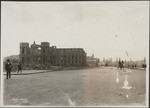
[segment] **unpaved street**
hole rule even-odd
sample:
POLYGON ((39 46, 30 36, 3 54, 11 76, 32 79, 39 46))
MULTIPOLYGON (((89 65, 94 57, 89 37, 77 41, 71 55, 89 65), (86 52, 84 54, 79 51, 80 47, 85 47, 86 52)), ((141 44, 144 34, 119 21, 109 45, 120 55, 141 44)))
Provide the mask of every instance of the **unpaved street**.
POLYGON ((127 74, 128 86, 130 86, 133 88, 128 90, 122 88, 124 84, 125 78, 125 73, 124 75, 122 71, 115 69, 117 68, 105 67, 100 67, 96 68, 79 70, 73 70, 45 72, 41 73, 24 75, 12 75, 12 79, 8 80, 5 79, 5 74, 4 77, 4 105, 12 105, 39 106, 118 106, 123 105, 128 106, 145 105, 146 99, 145 101, 146 95, 146 71, 142 70, 132 70, 132 72, 127 74), (116 83, 117 73, 118 71, 118 75, 119 81, 120 82, 116 83), (128 95, 128 97, 125 96, 128 95))

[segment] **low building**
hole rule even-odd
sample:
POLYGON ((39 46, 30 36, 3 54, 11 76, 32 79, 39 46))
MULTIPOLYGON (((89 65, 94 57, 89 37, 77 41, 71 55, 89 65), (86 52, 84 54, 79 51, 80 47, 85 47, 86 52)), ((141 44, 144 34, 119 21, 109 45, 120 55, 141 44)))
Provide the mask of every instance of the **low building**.
POLYGON ((87 56, 86 60, 87 58, 87 65, 90 66, 99 66, 99 59, 98 58, 94 58, 94 54, 91 55, 93 56, 87 56))

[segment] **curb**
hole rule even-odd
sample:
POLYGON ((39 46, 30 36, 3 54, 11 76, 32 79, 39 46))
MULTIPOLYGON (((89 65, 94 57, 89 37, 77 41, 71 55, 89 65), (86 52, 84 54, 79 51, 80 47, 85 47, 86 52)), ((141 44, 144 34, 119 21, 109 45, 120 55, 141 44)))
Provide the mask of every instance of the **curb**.
MULTIPOLYGON (((26 73, 13 73, 10 75, 27 75, 34 74, 38 74, 42 73, 53 72, 50 70, 48 71, 44 71, 38 72, 26 73)), ((6 73, 2 74, 5 75, 6 75, 6 73)))

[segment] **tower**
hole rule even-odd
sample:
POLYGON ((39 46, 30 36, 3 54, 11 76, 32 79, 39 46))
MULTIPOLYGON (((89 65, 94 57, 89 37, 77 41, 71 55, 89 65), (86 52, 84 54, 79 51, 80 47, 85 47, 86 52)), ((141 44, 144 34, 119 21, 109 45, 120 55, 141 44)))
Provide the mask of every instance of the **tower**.
POLYGON ((21 60, 22 64, 26 64, 27 62, 27 57, 30 52, 28 51, 30 51, 29 47, 29 43, 25 42, 21 42, 20 45, 20 62, 21 60))
POLYGON ((50 46, 49 42, 41 42, 41 48, 42 60, 43 64, 47 64, 48 60, 47 59, 50 46))

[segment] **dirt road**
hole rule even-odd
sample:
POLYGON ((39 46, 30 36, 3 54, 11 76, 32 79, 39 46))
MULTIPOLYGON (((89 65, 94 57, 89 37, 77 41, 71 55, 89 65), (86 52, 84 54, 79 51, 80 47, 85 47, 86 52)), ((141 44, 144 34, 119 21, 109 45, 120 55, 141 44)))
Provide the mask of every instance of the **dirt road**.
POLYGON ((98 67, 98 68, 79 70, 57 71, 41 73, 37 74, 21 75, 12 75, 12 79, 8 80, 4 79, 4 105, 10 106, 8 105, 39 106, 121 106, 135 106, 139 105, 141 106, 146 105, 146 71, 140 70, 133 70, 131 71, 133 72, 125 74, 128 76, 128 86, 129 86, 133 87, 129 90, 121 88, 124 86, 125 76, 121 70, 117 70, 116 68, 112 68, 98 67), (120 82, 116 83, 117 73, 118 71, 118 75, 119 81, 120 82))

